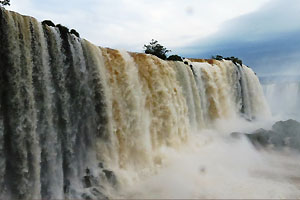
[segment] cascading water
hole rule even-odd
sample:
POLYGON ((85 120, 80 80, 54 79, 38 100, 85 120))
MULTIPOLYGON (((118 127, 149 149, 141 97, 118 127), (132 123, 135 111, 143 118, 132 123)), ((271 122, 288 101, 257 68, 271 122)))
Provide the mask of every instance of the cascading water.
POLYGON ((269 104, 273 114, 276 115, 281 118, 287 119, 291 118, 300 120, 299 110, 300 108, 300 81, 298 80, 272 80, 274 81, 269 81, 262 84, 263 88, 268 104, 269 104))
POLYGON ((270 116, 258 78, 250 68, 227 61, 205 60, 186 60, 187 64, 180 62, 164 61, 154 56, 98 47, 59 28, 43 25, 32 18, 1 9, 0 16, 0 40, 1 44, 0 55, 0 171, 0 198, 25 199, 103 198, 113 196, 116 190, 156 172, 163 164, 166 148, 177 150, 187 145, 195 133, 202 129, 213 128, 219 120, 233 119, 242 117, 251 120, 270 116))

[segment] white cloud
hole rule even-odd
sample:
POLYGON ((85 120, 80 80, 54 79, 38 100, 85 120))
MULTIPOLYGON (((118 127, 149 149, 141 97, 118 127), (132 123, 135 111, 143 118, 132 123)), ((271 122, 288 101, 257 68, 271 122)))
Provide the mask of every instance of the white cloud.
POLYGON ((196 39, 202 38, 216 32, 222 23, 225 21, 256 10, 269 0, 266 0, 201 0, 92 0, 84 1, 75 0, 71 1, 49 0, 15 0, 11 2, 12 6, 9 9, 15 10, 23 14, 34 16, 40 20, 47 19, 51 19, 56 23, 60 23, 72 28, 77 29, 81 36, 100 46, 107 46, 115 48, 122 48, 134 51, 140 51, 143 45, 153 38, 157 40, 164 45, 170 48, 182 46, 196 39))
POLYGON ((188 57, 209 57, 218 54, 225 56, 236 56, 242 59, 244 63, 250 65, 258 74, 269 73, 299 73, 300 41, 299 37, 300 33, 300 23, 296 20, 300 18, 300 0, 273 0, 264 5, 258 10, 225 22, 217 33, 196 41, 191 44, 179 49, 181 55, 188 57))

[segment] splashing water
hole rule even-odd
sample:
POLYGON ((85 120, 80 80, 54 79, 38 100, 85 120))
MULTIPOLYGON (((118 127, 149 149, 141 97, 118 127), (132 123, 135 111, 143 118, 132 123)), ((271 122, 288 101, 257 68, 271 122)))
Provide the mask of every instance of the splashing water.
POLYGON ((251 69, 246 66, 235 65, 230 61, 202 60, 186 60, 187 64, 180 62, 163 61, 154 56, 98 47, 83 39, 62 31, 58 28, 40 24, 33 18, 4 10, 0 7, 0 62, 1 66, 0 77, 0 198, 11 199, 98 199, 107 197, 120 198, 276 198, 284 197, 289 198, 299 197, 299 188, 297 188, 299 158, 292 154, 285 156, 279 153, 259 152, 252 147, 245 138, 235 139, 229 136, 232 131, 246 132, 259 127, 269 126, 267 119, 271 117, 259 80, 251 69), (284 170, 285 166, 291 167, 290 171, 284 170))
POLYGON ((263 84, 263 88, 266 98, 271 109, 274 116, 275 114, 279 118, 287 119, 291 118, 300 120, 299 110, 300 108, 300 81, 294 80, 292 81, 275 81, 263 84))

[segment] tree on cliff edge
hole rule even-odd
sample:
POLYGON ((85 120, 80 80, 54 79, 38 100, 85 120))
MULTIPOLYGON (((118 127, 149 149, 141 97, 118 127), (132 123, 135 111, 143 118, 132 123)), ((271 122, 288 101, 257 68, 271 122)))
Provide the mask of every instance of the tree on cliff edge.
POLYGON ((9 7, 10 3, 10 0, 0 0, 0 6, 4 6, 8 5, 9 7))
POLYGON ((150 43, 151 44, 145 45, 144 46, 145 51, 143 51, 147 54, 151 54, 156 56, 164 60, 167 58, 166 53, 170 52, 170 50, 169 50, 163 46, 159 44, 157 40, 152 39, 150 43))

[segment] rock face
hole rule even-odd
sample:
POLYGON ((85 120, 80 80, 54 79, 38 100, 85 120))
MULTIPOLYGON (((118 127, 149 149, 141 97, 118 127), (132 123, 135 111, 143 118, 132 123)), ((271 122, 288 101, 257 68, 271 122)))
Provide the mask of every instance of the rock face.
POLYGON ((80 35, 75 29, 71 29, 70 33, 78 37, 80 37, 80 35))
MULTIPOLYGON (((103 172, 100 172, 100 176, 95 175, 89 168, 86 168, 85 173, 87 173, 83 176, 82 181, 84 189, 84 191, 81 195, 82 199, 88 200, 93 199, 108 199, 105 188, 101 183, 106 182, 114 188, 116 189, 118 186, 118 181, 116 176, 114 172, 110 170, 104 168, 103 163, 99 163, 98 167, 103 172)), ((66 191, 64 192, 69 193, 73 191, 69 191, 69 185, 66 185, 66 191)), ((72 192, 76 193, 76 190, 72 192)))
POLYGON ((44 25, 46 25, 50 26, 55 27, 55 24, 50 20, 45 20, 41 23, 44 25))
POLYGON ((277 122, 273 125, 271 130, 259 129, 254 132, 250 134, 246 134, 246 135, 254 145, 267 146, 272 146, 275 148, 279 148, 288 147, 300 151, 300 123, 294 120, 290 119, 291 120, 277 122))

